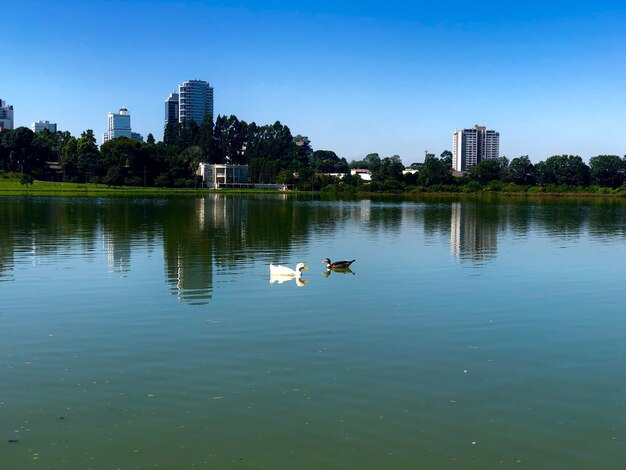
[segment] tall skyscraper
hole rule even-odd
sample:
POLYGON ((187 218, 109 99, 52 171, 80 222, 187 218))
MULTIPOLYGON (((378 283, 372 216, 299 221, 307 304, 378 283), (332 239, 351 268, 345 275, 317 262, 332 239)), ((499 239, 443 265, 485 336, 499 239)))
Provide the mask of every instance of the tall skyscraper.
POLYGON ((199 124, 202 122, 205 115, 209 115, 213 116, 214 104, 214 91, 207 81, 199 80, 188 80, 179 85, 179 105, 178 109, 179 117, 179 122, 192 120, 199 124))
POLYGON ((143 141, 143 137, 139 134, 131 131, 130 115, 126 107, 121 107, 118 113, 108 112, 108 132, 103 133, 103 143, 118 137, 125 137, 141 141, 143 141))
POLYGON ((499 158, 499 133, 493 130, 487 130, 485 126, 480 126, 476 125, 474 128, 460 129, 453 134, 453 168, 457 171, 467 171, 470 167, 488 159, 495 159, 499 158))
POLYGON ((13 105, 7 105, 6 102, 0 99, 0 130, 6 129, 10 130, 14 128, 14 124, 13 105))
POLYGON ((55 123, 50 123, 50 122, 46 120, 47 121, 40 121, 36 122, 31 125, 31 130, 36 133, 43 131, 44 129, 48 129, 50 132, 55 133, 57 132, 57 124, 55 123))
POLYGON ((165 125, 177 123, 179 120, 179 93, 171 93, 165 101, 165 125))

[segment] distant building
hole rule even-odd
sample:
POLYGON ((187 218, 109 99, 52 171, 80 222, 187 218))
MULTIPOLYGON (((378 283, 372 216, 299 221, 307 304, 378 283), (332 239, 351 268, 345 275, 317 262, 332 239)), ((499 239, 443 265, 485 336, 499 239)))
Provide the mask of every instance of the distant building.
POLYGON ((179 93, 171 93, 165 101, 165 125, 177 123, 179 120, 179 93))
MULTIPOLYGON (((371 181, 371 174, 370 170, 366 169, 353 168, 349 170, 352 176, 357 175, 361 178, 362 181, 371 181)), ((336 173, 332 172, 330 173, 320 173, 326 176, 330 176, 335 177, 342 179, 345 177, 346 173, 336 173)))
POLYGON ((459 129, 453 135, 453 169, 457 171, 467 171, 470 167, 479 163, 484 160, 499 158, 499 133, 493 130, 487 130, 485 126, 479 126, 477 125, 473 128, 459 129))
POLYGON ((14 122, 13 105, 7 105, 6 102, 0 99, 0 131, 5 129, 10 130, 14 129, 14 122))
POLYGON ((222 187, 242 185, 247 185, 248 181, 248 165, 224 164, 218 164, 200 163, 196 174, 202 177, 204 186, 210 189, 218 189, 222 187))
POLYGON ((179 122, 192 120, 199 124, 203 121, 204 116, 209 115, 213 116, 214 108, 214 91, 207 81, 199 80, 188 80, 179 85, 178 100, 179 98, 178 114, 179 122))
POLYGON ((350 170, 351 175, 357 175, 364 181, 371 181, 371 174, 370 170, 366 169, 354 168, 350 170))
POLYGON ((138 133, 131 131, 130 115, 126 107, 121 107, 118 113, 108 112, 108 131, 103 134, 103 143, 118 137, 125 137, 143 142, 143 137, 138 133))
POLYGON ((57 131, 57 124, 55 123, 50 123, 50 122, 46 120, 47 121, 40 121, 36 122, 31 125, 31 130, 36 133, 43 131, 44 129, 48 129, 51 133, 56 133, 57 131))

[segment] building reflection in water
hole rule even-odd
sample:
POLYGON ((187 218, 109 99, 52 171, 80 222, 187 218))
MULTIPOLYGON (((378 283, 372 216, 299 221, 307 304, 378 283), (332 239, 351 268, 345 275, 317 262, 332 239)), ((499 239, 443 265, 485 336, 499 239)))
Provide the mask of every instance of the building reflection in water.
POLYGON ((130 271, 131 248, 130 241, 126 238, 118 238, 117 241, 112 233, 105 233, 103 236, 103 249, 106 254, 107 260, 108 274, 117 274, 122 278, 127 277, 130 271))
POLYGON ((169 259, 166 264, 168 285, 171 293, 176 296, 182 302, 188 303, 192 305, 204 305, 212 298, 213 284, 213 268, 211 259, 207 260, 185 254, 182 248, 174 259, 169 259))
POLYGON ((497 214, 481 213, 478 205, 456 202, 451 204, 450 236, 451 255, 460 262, 469 261, 478 267, 486 260, 494 259, 497 254, 497 214))
POLYGON ((168 210, 165 215, 163 230, 163 243, 166 275, 166 279, 171 294, 176 296, 182 302, 192 305, 206 305, 212 297, 213 289, 213 231, 209 229, 213 220, 220 218, 220 210, 213 204, 206 204, 206 198, 196 199, 195 206, 183 204, 176 211, 168 210))
POLYGON ((3 239, 0 245, 0 282, 10 281, 14 281, 14 247, 11 239, 7 240, 3 239))

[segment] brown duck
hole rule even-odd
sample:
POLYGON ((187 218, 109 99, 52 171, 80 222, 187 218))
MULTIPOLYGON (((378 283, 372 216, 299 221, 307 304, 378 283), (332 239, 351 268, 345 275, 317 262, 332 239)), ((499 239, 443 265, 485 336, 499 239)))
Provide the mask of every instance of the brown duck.
POLYGON ((356 260, 346 261, 339 261, 332 263, 330 259, 329 258, 325 258, 323 262, 327 264, 327 269, 346 269, 350 267, 350 265, 356 260))

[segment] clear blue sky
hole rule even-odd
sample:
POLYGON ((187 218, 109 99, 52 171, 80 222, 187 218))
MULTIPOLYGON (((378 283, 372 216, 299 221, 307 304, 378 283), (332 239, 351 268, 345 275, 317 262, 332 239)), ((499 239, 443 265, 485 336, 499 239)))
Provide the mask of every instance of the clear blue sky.
POLYGON ((295 134, 308 135, 315 149, 329 149, 350 160, 376 151, 383 157, 399 153, 406 165, 423 160, 425 149, 438 154, 450 147, 454 129, 482 124, 501 132, 501 153, 512 158, 527 153, 535 163, 553 154, 572 153, 587 158, 599 154, 626 154, 626 1, 542 1, 507 2, 487 0, 481 2, 309 1, 290 2, 271 0, 261 2, 141 1, 77 2, 5 1, 2 6, 2 49, 0 53, 0 97, 15 107, 16 125, 30 126, 33 121, 47 119, 76 135, 91 127, 100 141, 108 112, 125 105, 131 113, 133 130, 162 139, 164 98, 186 79, 206 79, 215 89, 215 112, 266 125, 280 119, 295 134))

